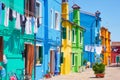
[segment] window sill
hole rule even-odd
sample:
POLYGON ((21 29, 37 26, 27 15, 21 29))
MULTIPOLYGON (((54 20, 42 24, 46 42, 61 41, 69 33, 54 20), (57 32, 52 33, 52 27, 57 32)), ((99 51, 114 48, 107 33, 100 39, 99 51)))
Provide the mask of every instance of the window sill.
POLYGON ((36 64, 36 66, 41 66, 43 64, 36 64))

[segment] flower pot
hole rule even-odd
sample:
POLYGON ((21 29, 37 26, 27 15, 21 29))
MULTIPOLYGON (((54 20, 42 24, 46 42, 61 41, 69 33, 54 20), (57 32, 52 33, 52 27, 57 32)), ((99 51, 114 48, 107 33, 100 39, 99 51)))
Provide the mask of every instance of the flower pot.
POLYGON ((104 73, 99 73, 95 74, 96 76, 96 78, 104 78, 104 73))

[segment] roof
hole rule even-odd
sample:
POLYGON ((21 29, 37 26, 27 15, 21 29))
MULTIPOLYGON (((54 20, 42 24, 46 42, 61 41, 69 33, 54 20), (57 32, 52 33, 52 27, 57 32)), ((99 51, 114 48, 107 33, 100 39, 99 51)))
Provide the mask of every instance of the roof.
POLYGON ((112 42, 111 46, 120 46, 120 42, 112 42))
POLYGON ((80 9, 80 7, 76 4, 75 4, 71 7, 74 9, 80 9))
POLYGON ((74 23, 70 21, 63 18, 62 17, 62 21, 66 21, 73 25, 77 26, 78 27, 83 30, 85 30, 85 28, 74 23))

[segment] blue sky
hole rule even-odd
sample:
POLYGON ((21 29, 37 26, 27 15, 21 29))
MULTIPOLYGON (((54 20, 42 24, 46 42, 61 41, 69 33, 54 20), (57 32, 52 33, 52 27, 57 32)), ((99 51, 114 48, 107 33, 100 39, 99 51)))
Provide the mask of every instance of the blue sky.
POLYGON ((75 3, 78 4, 81 8, 81 10, 93 13, 95 13, 98 9, 101 13, 101 17, 102 19, 101 26, 103 26, 107 28, 108 28, 108 29, 111 33, 111 40, 114 41, 120 41, 120 34, 119 36, 120 32, 120 0, 69 0, 70 4, 71 2, 70 7, 75 3))

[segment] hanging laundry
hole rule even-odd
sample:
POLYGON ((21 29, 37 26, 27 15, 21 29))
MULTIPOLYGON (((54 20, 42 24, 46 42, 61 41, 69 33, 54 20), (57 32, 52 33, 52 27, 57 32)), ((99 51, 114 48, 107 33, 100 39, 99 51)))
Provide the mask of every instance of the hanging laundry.
POLYGON ((13 15, 12 9, 9 9, 9 20, 13 21, 11 20, 13 20, 13 16, 12 13, 13 15))
POLYGON ((9 8, 5 8, 5 16, 4 25, 7 26, 8 26, 9 20, 9 8))
POLYGON ((32 25, 30 21, 32 19, 29 17, 25 18, 27 19, 25 26, 27 26, 25 28, 26 34, 32 34, 32 28, 31 27, 32 25))
POLYGON ((95 49, 93 45, 91 48, 91 52, 94 52, 95 49))
POLYGON ((39 25, 40 23, 39 18, 37 18, 37 26, 39 29, 39 25))
POLYGON ((96 46, 95 49, 97 54, 101 54, 102 48, 102 46, 96 46))
POLYGON ((22 32, 23 35, 25 31, 26 18, 24 15, 20 15, 20 21, 22 32))
POLYGON ((13 18, 16 18, 17 14, 16 15, 16 11, 13 10, 13 15, 12 13, 13 18))
POLYGON ((88 45, 85 46, 85 51, 88 51, 88 45))
POLYGON ((36 17, 35 21, 34 32, 35 33, 39 32, 38 31, 38 19, 36 17))
POLYGON ((20 15, 21 14, 17 13, 16 22, 16 26, 15 24, 16 28, 17 29, 21 29, 20 24, 20 15))
POLYGON ((5 5, 2 3, 2 10, 6 9, 5 8, 5 5))

